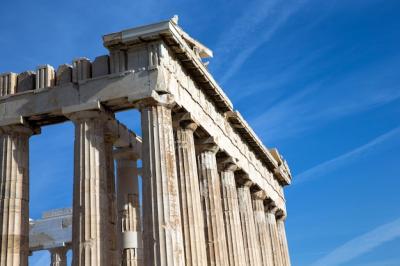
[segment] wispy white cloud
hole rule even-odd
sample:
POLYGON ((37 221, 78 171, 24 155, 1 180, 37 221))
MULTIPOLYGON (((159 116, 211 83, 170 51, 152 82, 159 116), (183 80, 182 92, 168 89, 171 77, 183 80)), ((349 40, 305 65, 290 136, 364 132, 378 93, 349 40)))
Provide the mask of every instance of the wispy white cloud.
POLYGON ((298 9, 299 5, 293 5, 293 7, 284 11, 264 33, 260 36, 258 40, 253 42, 239 53, 237 55, 230 64, 230 66, 224 74, 221 79, 222 84, 229 80, 241 67, 244 63, 260 46, 269 41, 274 34, 289 18, 294 12, 298 9))
POLYGON ((372 261, 355 264, 352 265, 355 266, 399 266, 400 264, 400 258, 385 258, 383 259, 372 261))
MULTIPOLYGON (((363 255, 382 245, 399 237, 400 237, 400 218, 393 221, 382 225, 370 231, 351 240, 336 248, 331 252, 327 255, 321 258, 312 264, 312 266, 334 266, 343 264, 363 255)), ((379 264, 382 265, 387 265, 385 264, 379 264)))
POLYGON ((361 156, 365 155, 369 152, 374 151, 376 147, 395 138, 397 139, 400 134, 400 126, 399 126, 379 136, 365 144, 362 145, 348 152, 337 157, 322 163, 303 172, 296 176, 295 181, 296 184, 310 180, 321 176, 326 173, 336 169, 341 166, 352 162, 361 156))
POLYGON ((246 8, 244 13, 238 18, 227 32, 221 35, 221 40, 217 45, 216 54, 221 58, 233 58, 233 60, 229 60, 229 67, 219 80, 222 84, 229 80, 241 67, 246 60, 261 46, 270 40, 275 33, 280 29, 293 14, 297 12, 302 5, 306 2, 306 0, 287 3, 277 1, 256 1, 246 8))
POLYGON ((273 141, 291 137, 320 126, 333 120, 363 112, 392 102, 400 99, 400 91, 398 87, 399 78, 395 70, 397 65, 396 60, 391 59, 378 64, 353 71, 340 76, 322 78, 312 83, 273 105, 264 112, 259 114, 251 119, 251 123, 259 133, 269 141, 273 141), (342 98, 337 96, 342 94, 342 98))
POLYGON ((276 0, 267 1, 261 0, 257 0, 243 6, 244 10, 245 10, 240 17, 233 21, 232 25, 227 30, 222 33, 216 46, 216 50, 217 54, 227 53, 234 52, 242 47, 243 43, 241 41, 249 38, 251 34, 258 30, 259 25, 263 22, 269 17, 274 15, 274 8, 280 2, 276 0))
POLYGON ((268 73, 268 80, 265 80, 265 74, 264 74, 257 78, 259 73, 255 73, 255 77, 250 80, 246 80, 242 82, 238 81, 235 85, 235 87, 240 88, 241 93, 232 93, 231 97, 230 97, 233 102, 248 101, 248 97, 253 97, 258 95, 256 94, 268 94, 268 100, 271 102, 281 96, 286 92, 285 90, 292 81, 316 74, 311 71, 304 74, 304 69, 313 69, 316 62, 322 59, 329 51, 332 47, 324 47, 309 53, 306 57, 300 56, 284 60, 284 64, 278 68, 274 65, 274 73, 268 73))

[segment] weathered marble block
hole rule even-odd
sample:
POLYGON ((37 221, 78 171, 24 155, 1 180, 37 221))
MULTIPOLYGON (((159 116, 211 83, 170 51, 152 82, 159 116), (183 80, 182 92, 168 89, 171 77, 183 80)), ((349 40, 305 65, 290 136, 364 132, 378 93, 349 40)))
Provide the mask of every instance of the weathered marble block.
POLYGON ((108 75, 110 71, 109 62, 109 56, 107 55, 102 55, 104 56, 100 56, 96 57, 92 64, 92 77, 96 77, 106 75, 108 75))
POLYGON ((59 85, 68 83, 72 82, 72 66, 68 64, 63 64, 58 67, 56 74, 56 85, 59 85))
POLYGON ((78 58, 73 61, 73 68, 72 77, 72 81, 76 83, 77 82, 81 80, 83 80, 91 78, 91 74, 92 68, 90 60, 88 58, 82 57, 83 58, 78 58))
POLYGON ((18 74, 9 72, 10 73, 4 73, 0 75, 0 96, 4 96, 9 94, 13 94, 16 92, 17 76, 17 75, 18 74))
POLYGON ((24 72, 23 72, 18 75, 17 88, 17 92, 22 92, 35 89, 36 73, 32 71, 26 71, 24 72))
POLYGON ((55 72, 53 67, 49 65, 41 65, 43 66, 38 66, 36 72, 36 89, 51 87, 55 85, 55 72))

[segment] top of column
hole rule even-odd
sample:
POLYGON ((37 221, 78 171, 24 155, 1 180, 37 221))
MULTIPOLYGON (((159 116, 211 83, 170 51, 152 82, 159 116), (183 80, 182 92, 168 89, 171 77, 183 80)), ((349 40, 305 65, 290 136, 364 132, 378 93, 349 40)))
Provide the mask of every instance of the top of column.
POLYGON ((229 156, 222 152, 223 153, 219 153, 217 157, 218 166, 218 170, 221 171, 228 171, 233 172, 237 170, 239 170, 239 168, 236 163, 236 159, 233 158, 229 156))
POLYGON ((9 132, 15 133, 29 135, 40 134, 41 131, 39 127, 33 127, 22 117, 18 117, 14 119, 9 119, 0 121, 0 133, 11 133, 9 132))
POLYGON ((75 122, 84 119, 97 118, 101 118, 105 120, 114 118, 114 114, 110 113, 111 112, 106 111, 99 101, 95 101, 90 103, 77 105, 66 107, 62 109, 62 113, 71 120, 75 122))
POLYGON ((141 109, 153 106, 164 106, 169 108, 173 108, 175 105, 175 101, 173 95, 168 93, 161 94, 155 91, 152 91, 150 95, 143 99, 139 101, 134 101, 134 104, 136 108, 141 109))
POLYGON ((216 154, 219 150, 219 146, 216 143, 213 137, 205 137, 207 138, 197 139, 196 138, 195 142, 196 151, 199 153, 206 151, 211 152, 216 154))
POLYGON ((198 127, 198 124, 190 113, 183 110, 180 110, 173 115, 173 127, 175 128, 179 128, 188 129, 194 132, 198 127))

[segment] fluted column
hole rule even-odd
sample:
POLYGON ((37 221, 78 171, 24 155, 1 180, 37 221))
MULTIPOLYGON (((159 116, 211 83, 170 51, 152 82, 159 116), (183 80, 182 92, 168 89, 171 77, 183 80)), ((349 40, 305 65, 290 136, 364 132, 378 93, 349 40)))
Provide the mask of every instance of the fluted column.
POLYGON ((264 208, 264 201, 267 195, 264 191, 260 190, 259 191, 252 193, 252 199, 254 215, 255 222, 256 226, 256 230, 258 237, 260 245, 260 249, 262 260, 264 266, 274 266, 273 253, 272 254, 271 240, 270 236, 264 208))
POLYGON ((277 209, 277 208, 270 204, 266 206, 266 215, 269 232, 271 240, 271 244, 274 262, 274 265, 284 265, 282 259, 279 238, 278 231, 275 214, 277 209))
POLYGON ((143 143, 142 149, 143 171, 143 218, 144 240, 144 265, 161 266, 180 265, 184 265, 184 251, 182 235, 182 228, 179 199, 175 155, 174 140, 170 105, 169 107, 167 98, 164 105, 162 102, 150 103, 140 107, 141 111, 143 143))
POLYGON ((243 242, 243 237, 240 218, 237 192, 234 174, 234 170, 238 167, 234 164, 230 163, 226 164, 225 163, 220 167, 222 168, 220 173, 221 177, 222 188, 223 210, 224 214, 225 228, 227 242, 229 265, 234 266, 239 266, 246 265, 244 245, 243 242))
POLYGON ((196 124, 189 120, 181 120, 176 123, 175 136, 176 151, 178 180, 180 200, 184 244, 185 248, 185 265, 190 266, 207 266, 207 257, 204 230, 204 223, 201 202, 199 184, 199 179, 197 171, 197 167, 195 150, 193 132, 197 128, 196 124))
POLYGON ((68 115, 75 125, 75 146, 74 177, 73 218, 73 260, 72 264, 75 266, 102 265, 116 265, 115 247, 111 246, 115 238, 115 232, 110 222, 114 219, 111 217, 110 196, 113 180, 109 180, 114 176, 110 172, 111 166, 109 156, 106 152, 110 152, 109 144, 105 136, 105 127, 108 117, 100 112, 96 111, 85 111, 68 115))
POLYGON ((250 191, 250 187, 253 183, 249 180, 242 180, 238 187, 239 209, 240 213, 243 237, 246 261, 246 265, 250 265, 255 266, 262 265, 261 258, 259 241, 257 236, 254 218, 254 214, 252 208, 251 196, 250 191))
POLYGON ((0 128, 0 219, 0 266, 26 266, 28 263, 29 244, 28 242, 29 226, 29 138, 33 132, 27 127, 20 125, 0 128))
POLYGON ((218 148, 214 143, 210 142, 197 145, 198 151, 197 162, 198 160, 198 169, 201 185, 201 189, 200 187, 205 227, 208 265, 213 265, 222 266, 229 265, 227 247, 224 224, 221 195, 221 186, 217 168, 216 155, 218 148))
POLYGON ((282 257, 282 259, 283 265, 288 266, 290 266, 291 265, 289 253, 288 244, 286 235, 285 224, 284 222, 286 217, 285 215, 284 215, 277 218, 277 227, 279 240, 282 257))
POLYGON ((116 196, 115 173, 115 165, 113 155, 113 144, 115 140, 113 135, 106 130, 105 133, 105 151, 107 171, 107 181, 108 215, 109 221, 108 228, 109 254, 110 266, 120 266, 120 260, 119 251, 117 245, 117 239, 118 227, 117 223, 118 217, 116 196))
POLYGON ((141 228, 138 175, 137 163, 138 155, 129 150, 121 149, 116 151, 115 156, 117 163, 117 191, 119 235, 120 247, 121 261, 123 266, 139 266, 143 265, 143 245, 141 228))
POLYGON ((50 266, 66 266, 67 264, 67 254, 68 248, 66 247, 61 247, 59 248, 49 249, 51 256, 51 261, 50 266))

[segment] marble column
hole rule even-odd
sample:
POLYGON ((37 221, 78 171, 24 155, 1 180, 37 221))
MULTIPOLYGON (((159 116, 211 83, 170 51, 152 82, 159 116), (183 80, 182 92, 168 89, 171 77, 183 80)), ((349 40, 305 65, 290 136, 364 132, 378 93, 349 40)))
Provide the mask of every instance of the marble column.
POLYGON ((119 242, 122 266, 138 266, 143 265, 143 246, 140 213, 139 190, 139 185, 137 164, 138 154, 136 154, 128 148, 126 149, 120 149, 115 152, 115 156, 117 163, 117 198, 118 206, 119 242))
POLYGON ((273 255, 274 265, 284 265, 282 259, 278 231, 275 214, 277 209, 277 208, 270 204, 269 203, 266 207, 266 217, 270 236, 271 242, 272 251, 273 255))
POLYGON ((288 245, 285 228, 285 223, 284 223, 286 216, 284 215, 282 215, 277 218, 277 228, 280 246, 282 259, 283 265, 288 266, 290 266, 291 265, 289 253, 288 245))
POLYGON ((66 247, 61 247, 59 248, 49 249, 51 256, 51 261, 50 266, 66 266, 67 264, 67 254, 68 248, 66 247))
POLYGON ((273 254, 271 244, 271 239, 265 213, 264 206, 264 201, 267 195, 264 191, 260 190, 252 193, 252 199, 254 216, 256 227, 256 231, 259 239, 262 262, 264 266, 274 266, 273 254))
POLYGON ((110 162, 109 155, 105 153, 110 151, 109 144, 106 138, 105 131, 106 122, 109 117, 98 111, 83 111, 81 112, 68 115, 75 125, 75 146, 74 177, 73 214, 73 239, 72 243, 73 253, 73 259, 72 263, 74 266, 93 265, 99 266, 106 265, 117 265, 116 256, 114 256, 115 248, 112 244, 116 237, 115 232, 110 224, 113 219, 111 216, 110 198, 111 188, 113 180, 109 180, 114 176, 110 171, 110 162))
POLYGON ((32 134, 32 130, 27 127, 21 125, 9 126, 0 128, 0 217, 0 266, 24 266, 28 265, 29 244, 28 238, 29 232, 29 138, 32 134))
POLYGON ((197 128, 196 124, 189 120, 181 120, 176 123, 175 133, 175 137, 178 180, 179 190, 182 221, 183 237, 185 249, 185 265, 190 266, 207 266, 207 257, 204 230, 204 220, 202 211, 198 176, 193 132, 197 128))
POLYGON ((140 106, 143 142, 142 146, 143 176, 143 215, 144 265, 164 266, 177 265, 184 265, 184 250, 177 178, 175 150, 172 123, 171 108, 167 100, 164 105, 162 102, 154 103, 150 103, 140 106))
POLYGON ((230 163, 226 164, 224 163, 221 167, 220 176, 221 174, 222 192, 223 208, 225 225, 225 229, 227 242, 229 265, 234 266, 239 266, 246 265, 245 254, 241 224, 239 210, 237 190, 235 181, 234 172, 238 167, 234 164, 230 163))
POLYGON ((109 221, 108 230, 109 252, 108 250, 109 258, 110 262, 111 262, 110 266, 120 266, 120 259, 117 240, 118 226, 117 222, 118 218, 117 206, 116 193, 115 166, 113 154, 113 145, 115 138, 111 133, 106 130, 105 133, 105 151, 107 171, 107 194, 108 202, 107 206, 108 210, 108 217, 109 221))
POLYGON ((224 223, 221 194, 221 185, 217 167, 216 154, 218 150, 218 146, 211 142, 207 143, 197 144, 198 153, 197 157, 199 174, 201 186, 200 190, 201 194, 203 212, 205 224, 205 230, 207 249, 207 253, 208 265, 213 266, 222 266, 229 265, 227 246, 224 223))
POLYGON ((250 265, 255 266, 262 265, 259 240, 257 235, 251 199, 250 188, 252 184, 251 180, 246 179, 242 179, 238 185, 238 189, 239 209, 241 220, 242 229, 244 245, 246 261, 246 265, 250 265))

